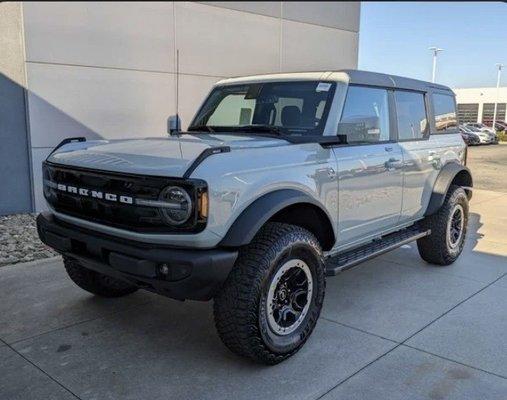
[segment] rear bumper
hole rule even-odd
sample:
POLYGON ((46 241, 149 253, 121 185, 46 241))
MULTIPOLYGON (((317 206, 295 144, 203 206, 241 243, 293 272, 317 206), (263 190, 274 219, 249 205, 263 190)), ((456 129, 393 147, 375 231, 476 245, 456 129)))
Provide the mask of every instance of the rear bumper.
POLYGON ((237 250, 213 249, 208 250, 194 249, 180 249, 146 243, 130 241, 82 229, 57 220, 52 213, 44 212, 37 217, 37 227, 40 239, 46 244, 65 256, 76 259, 85 267, 110 276, 125 280, 139 287, 176 299, 209 300, 214 296, 227 277, 237 258, 237 250), (169 272, 163 275, 160 266, 166 264, 169 272))

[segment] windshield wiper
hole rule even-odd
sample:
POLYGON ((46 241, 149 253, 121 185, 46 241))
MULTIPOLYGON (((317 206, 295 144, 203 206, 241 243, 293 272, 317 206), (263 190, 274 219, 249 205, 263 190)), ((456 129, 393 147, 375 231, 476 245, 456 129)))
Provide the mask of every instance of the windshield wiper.
POLYGON ((196 126, 192 126, 188 127, 187 131, 202 131, 207 132, 214 133, 215 131, 212 126, 204 125, 194 125, 196 126))
POLYGON ((276 126, 268 125, 257 124, 253 124, 251 125, 242 125, 235 127, 235 130, 239 131, 254 132, 256 131, 261 132, 265 132, 272 133, 278 135, 283 135, 282 131, 277 127, 276 126))

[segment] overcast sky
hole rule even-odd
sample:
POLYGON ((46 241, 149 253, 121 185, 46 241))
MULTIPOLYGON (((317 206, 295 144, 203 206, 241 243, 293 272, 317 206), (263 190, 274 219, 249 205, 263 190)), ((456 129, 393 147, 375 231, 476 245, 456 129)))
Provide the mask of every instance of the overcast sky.
MULTIPOLYGON (((388 73, 426 80, 431 80, 432 56, 427 47, 437 46, 445 50, 438 55, 436 81, 454 88, 461 87, 496 86, 496 71, 495 63, 507 64, 507 3, 497 2, 444 2, 440 3, 362 2, 361 11, 360 42, 359 49, 359 69, 388 73)), ((507 86, 507 66, 503 71, 502 86, 507 86)))

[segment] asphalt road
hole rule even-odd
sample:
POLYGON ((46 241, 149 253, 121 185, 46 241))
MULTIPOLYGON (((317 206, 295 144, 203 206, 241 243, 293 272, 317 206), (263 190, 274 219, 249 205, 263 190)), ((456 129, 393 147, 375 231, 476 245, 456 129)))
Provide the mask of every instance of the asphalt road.
POLYGON ((472 172, 475 188, 500 192, 507 192, 507 143, 502 143, 498 145, 486 145, 469 147, 468 154, 468 166, 472 172))

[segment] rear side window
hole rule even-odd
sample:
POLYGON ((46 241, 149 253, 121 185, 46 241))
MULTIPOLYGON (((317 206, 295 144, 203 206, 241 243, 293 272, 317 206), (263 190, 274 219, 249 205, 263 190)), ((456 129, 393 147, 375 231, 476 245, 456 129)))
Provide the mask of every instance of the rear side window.
POLYGON ((389 125, 389 114, 388 95, 387 90, 383 89, 354 86, 349 86, 341 120, 339 126, 338 133, 347 136, 347 142, 352 144, 365 143, 375 143, 390 140, 389 125))
POLYGON ((441 94, 433 94, 432 99, 434 111, 436 131, 439 133, 457 132, 457 117, 454 98, 453 96, 441 94))
POLYGON ((422 93, 403 91, 395 91, 396 113, 397 117, 398 137, 400 141, 407 140, 422 139, 426 137, 429 131, 428 122, 426 112, 424 97, 422 93))

